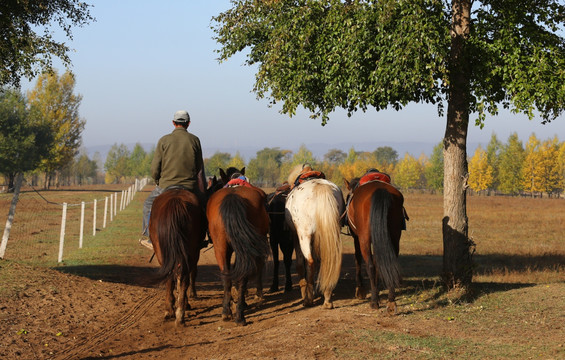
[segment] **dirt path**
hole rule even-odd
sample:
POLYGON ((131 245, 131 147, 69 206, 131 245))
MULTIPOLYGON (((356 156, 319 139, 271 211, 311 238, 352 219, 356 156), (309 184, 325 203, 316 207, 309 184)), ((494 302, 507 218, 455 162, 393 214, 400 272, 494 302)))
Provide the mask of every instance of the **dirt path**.
MULTIPOLYGON (((511 313, 504 309, 505 303, 495 299, 497 305, 490 305, 488 298, 479 305, 457 308, 446 307, 413 309, 414 304, 434 304, 428 299, 417 299, 422 293, 399 290, 399 316, 387 317, 383 308, 372 311, 367 302, 354 299, 352 249, 346 249, 341 278, 334 294, 334 310, 321 309, 319 298, 315 307, 307 308, 302 307, 297 284, 291 293, 285 294, 281 291, 267 295, 260 305, 253 300, 254 288, 250 288, 246 317, 249 325, 243 327, 221 320, 222 291, 213 250, 203 253, 199 264, 198 299, 192 301, 185 326, 176 328, 173 322, 163 320, 164 308, 164 289, 148 284, 147 278, 155 269, 155 264, 148 264, 149 254, 131 258, 129 264, 103 266, 63 267, 65 272, 42 268, 30 268, 10 262, 8 271, 24 273, 26 279, 17 297, 6 299, 0 304, 0 359, 212 359, 365 359, 377 356, 392 359, 438 358, 437 353, 447 354, 441 358, 458 358, 458 354, 474 354, 480 357, 489 357, 488 347, 493 346, 495 357, 500 358, 500 347, 512 358, 527 339, 551 358, 559 358, 564 352, 562 323, 565 317, 562 295, 565 291, 565 286, 545 286, 541 299, 546 301, 532 300, 531 310, 522 314, 511 313), (426 345, 412 345, 412 339, 424 339, 426 345)), ((525 301, 539 291, 529 286, 512 288, 503 296, 510 296, 508 302, 525 301)), ((266 289, 271 284, 269 275, 265 281, 266 289)))
MULTIPOLYGON (((46 269, 34 269, 12 264, 21 271, 38 271, 33 281, 28 281, 18 298, 9 299, 1 306, 4 337, 1 342, 0 358, 45 359, 77 359, 100 358, 106 359, 201 358, 234 359, 245 358, 336 358, 351 345, 343 335, 352 328, 374 327, 377 315, 384 319, 377 320, 377 326, 394 326, 383 313, 370 310, 367 303, 352 299, 353 289, 352 278, 345 264, 342 279, 335 294, 335 310, 325 310, 320 307, 303 308, 297 285, 289 295, 282 292, 267 294, 263 303, 258 304, 253 296, 255 289, 251 288, 248 302, 250 307, 246 314, 249 325, 243 327, 221 320, 221 308, 222 290, 212 249, 203 253, 199 265, 198 299, 192 301, 185 326, 176 329, 173 322, 164 322, 164 289, 149 285, 145 279, 154 271, 154 263, 146 266, 149 255, 133 260, 129 266, 102 266, 95 269, 65 267, 67 273, 46 269), (89 273, 90 279, 68 273, 89 273)), ((361 355, 372 349, 362 349, 356 344, 355 353, 361 355)), ((264 283, 267 289, 271 280, 269 275, 264 283)))

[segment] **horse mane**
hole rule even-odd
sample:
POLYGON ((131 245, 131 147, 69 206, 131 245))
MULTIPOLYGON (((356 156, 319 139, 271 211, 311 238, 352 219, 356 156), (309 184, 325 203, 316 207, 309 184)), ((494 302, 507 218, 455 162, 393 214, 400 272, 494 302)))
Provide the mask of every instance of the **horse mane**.
POLYGON ((289 184, 294 184, 295 181, 299 174, 300 174, 302 170, 302 166, 301 164, 297 164, 290 172, 287 180, 289 184))

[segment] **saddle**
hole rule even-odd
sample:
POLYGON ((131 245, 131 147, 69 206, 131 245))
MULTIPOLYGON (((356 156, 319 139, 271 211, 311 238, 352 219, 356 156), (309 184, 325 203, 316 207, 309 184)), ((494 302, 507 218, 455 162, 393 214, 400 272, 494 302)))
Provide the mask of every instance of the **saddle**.
POLYGON ((315 179, 324 179, 326 178, 324 173, 320 171, 311 170, 303 173, 299 175, 295 181, 294 186, 295 187, 299 185, 308 180, 315 179))
POLYGON ((286 192, 291 189, 290 184, 289 185, 287 181, 280 186, 275 189, 275 194, 278 194, 286 192))
POLYGON ((368 182, 375 181, 379 181, 391 184, 391 179, 389 175, 385 173, 379 172, 371 172, 367 174, 366 174, 360 178, 359 182, 359 186, 366 184, 368 182))

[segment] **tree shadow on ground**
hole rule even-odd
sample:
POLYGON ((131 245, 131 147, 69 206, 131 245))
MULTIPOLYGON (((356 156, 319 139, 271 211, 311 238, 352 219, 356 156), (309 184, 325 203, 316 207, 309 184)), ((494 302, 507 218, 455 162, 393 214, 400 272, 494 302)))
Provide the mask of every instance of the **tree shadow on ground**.
MULTIPOLYGON (((118 283, 129 285, 145 287, 155 287, 160 284, 156 279, 156 273, 159 268, 152 266, 107 265, 79 265, 75 266, 54 267, 54 270, 69 274, 88 278, 94 280, 100 280, 105 282, 118 283)), ((209 265, 198 265, 197 287, 201 290, 206 290, 209 288, 217 289, 220 284, 219 272, 217 266, 209 265)))
MULTIPOLYGON (((441 279, 443 257, 439 255, 400 255, 399 260, 403 280, 401 288, 397 289, 397 297, 403 296, 408 297, 419 297, 426 292, 427 300, 437 306, 445 306, 451 302, 448 292, 441 279)), ((475 255, 473 258, 476 268, 474 272, 474 276, 485 276, 507 272, 520 273, 528 273, 532 271, 555 271, 565 264, 565 255, 553 254, 547 254, 534 256, 503 254, 490 254, 486 255, 475 255)), ((495 293, 534 286, 538 284, 531 282, 522 283, 516 282, 480 282, 474 281, 471 287, 471 291, 463 300, 467 302, 472 302, 486 294, 495 293)), ((346 288, 345 292, 339 292, 339 297, 354 294, 355 288, 355 259, 353 254, 345 254, 343 259, 342 276, 339 286, 346 288)), ((368 289, 369 283, 364 264, 362 271, 365 285, 368 289)))

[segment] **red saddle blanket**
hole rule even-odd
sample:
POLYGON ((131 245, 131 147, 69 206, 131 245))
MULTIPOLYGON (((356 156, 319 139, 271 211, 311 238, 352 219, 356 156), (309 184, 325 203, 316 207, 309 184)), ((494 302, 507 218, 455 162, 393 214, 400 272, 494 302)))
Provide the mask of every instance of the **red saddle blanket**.
POLYGON ((237 178, 229 181, 225 186, 225 187, 229 187, 242 186, 252 187, 252 185, 248 182, 242 179, 237 178))
POLYGON ((360 186, 368 182, 377 180, 380 181, 385 182, 390 184, 391 180, 390 176, 384 173, 378 172, 371 172, 361 177, 359 181, 359 186, 360 186))
POLYGON ((325 179, 325 175, 324 173, 320 171, 316 171, 312 170, 313 171, 308 171, 303 173, 298 176, 295 182, 294 186, 297 186, 305 181, 316 178, 319 179, 325 179))

